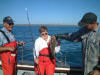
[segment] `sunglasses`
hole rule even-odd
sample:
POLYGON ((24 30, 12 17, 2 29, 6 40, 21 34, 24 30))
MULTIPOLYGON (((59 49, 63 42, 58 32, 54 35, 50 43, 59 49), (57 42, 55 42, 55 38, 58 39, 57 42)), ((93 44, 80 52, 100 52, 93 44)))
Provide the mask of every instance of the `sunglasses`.
POLYGON ((9 23, 8 22, 9 26, 13 26, 15 24, 11 23, 9 23))
POLYGON ((96 24, 99 25, 99 23, 96 24))
POLYGON ((95 24, 99 25, 99 23, 97 22, 92 23, 90 24, 95 24))
POLYGON ((41 33, 42 36, 47 35, 49 34, 47 33, 41 33))

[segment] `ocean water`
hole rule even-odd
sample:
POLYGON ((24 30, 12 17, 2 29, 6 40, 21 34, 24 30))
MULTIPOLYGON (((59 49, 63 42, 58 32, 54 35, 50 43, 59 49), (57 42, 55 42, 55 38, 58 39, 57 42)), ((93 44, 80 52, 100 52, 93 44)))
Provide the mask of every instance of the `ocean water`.
MULTIPOLYGON (((15 25, 13 29, 13 33, 14 33, 17 40, 20 41, 24 41, 27 43, 25 44, 27 45, 18 47, 18 52, 17 61, 19 62, 23 60, 23 62, 25 61, 30 62, 34 62, 33 59, 34 61, 33 53, 34 43, 35 39, 39 37, 39 30, 40 26, 34 26, 36 25, 32 26, 26 25, 21 25, 19 26, 15 25)), ((82 64, 82 58, 81 47, 81 43, 79 42, 75 43, 77 42, 70 42, 65 40, 61 40, 61 49, 59 53, 55 55, 57 56, 56 57, 64 63, 66 63, 72 66, 81 66, 82 64)), ((80 28, 79 27, 75 26, 61 26, 63 25, 57 26, 53 26, 54 25, 50 26, 47 26, 49 34, 50 35, 65 33, 71 33, 76 31, 80 28)), ((1 25, 0 28, 2 27, 1 25)))

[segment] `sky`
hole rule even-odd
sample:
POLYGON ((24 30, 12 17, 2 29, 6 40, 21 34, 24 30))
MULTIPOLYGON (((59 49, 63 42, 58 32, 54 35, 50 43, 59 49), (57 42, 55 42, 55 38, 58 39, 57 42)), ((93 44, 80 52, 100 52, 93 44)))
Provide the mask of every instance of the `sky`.
POLYGON ((28 9, 28 13, 31 25, 32 24, 61 24, 74 25, 72 24, 77 25, 77 24, 85 13, 90 12, 91 12, 95 13, 98 17, 98 22, 100 22, 100 0, 0 0, 0 23, 2 23, 3 18, 6 16, 11 16, 14 20, 16 25, 17 24, 27 24, 28 22, 25 9, 26 8, 28 9))

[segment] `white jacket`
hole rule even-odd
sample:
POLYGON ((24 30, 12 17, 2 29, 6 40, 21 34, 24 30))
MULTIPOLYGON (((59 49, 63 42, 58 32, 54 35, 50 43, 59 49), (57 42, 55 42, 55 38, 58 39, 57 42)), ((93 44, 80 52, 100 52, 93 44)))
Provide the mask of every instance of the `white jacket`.
MULTIPOLYGON (((48 43, 51 39, 51 36, 48 35, 48 38, 46 42, 42 37, 37 38, 35 41, 34 49, 32 50, 34 50, 33 53, 35 59, 37 57, 38 59, 39 53, 40 51, 45 48, 48 48, 48 43)), ((55 49, 55 53, 58 53, 60 50, 60 46, 56 46, 55 49)))

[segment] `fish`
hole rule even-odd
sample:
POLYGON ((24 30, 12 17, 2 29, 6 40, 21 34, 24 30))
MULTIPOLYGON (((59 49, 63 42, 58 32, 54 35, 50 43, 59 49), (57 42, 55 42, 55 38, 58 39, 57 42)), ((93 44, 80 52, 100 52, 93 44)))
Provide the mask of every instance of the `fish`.
POLYGON ((50 58, 53 59, 55 58, 55 51, 56 41, 56 37, 55 36, 51 36, 50 46, 51 50, 50 53, 50 58))

